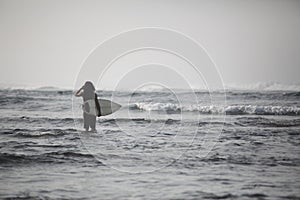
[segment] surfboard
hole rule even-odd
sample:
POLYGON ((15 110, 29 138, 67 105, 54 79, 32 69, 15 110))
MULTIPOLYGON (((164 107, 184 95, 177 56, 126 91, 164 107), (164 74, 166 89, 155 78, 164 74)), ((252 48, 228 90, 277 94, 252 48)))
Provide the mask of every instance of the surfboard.
MULTIPOLYGON (((109 115, 115 112, 121 108, 121 105, 117 103, 113 102, 109 100, 103 99, 98 99, 99 105, 100 103, 101 116, 104 116, 109 115)), ((83 111, 88 114, 91 115, 97 116, 97 111, 96 107, 95 100, 91 99, 84 102, 83 107, 83 111)))

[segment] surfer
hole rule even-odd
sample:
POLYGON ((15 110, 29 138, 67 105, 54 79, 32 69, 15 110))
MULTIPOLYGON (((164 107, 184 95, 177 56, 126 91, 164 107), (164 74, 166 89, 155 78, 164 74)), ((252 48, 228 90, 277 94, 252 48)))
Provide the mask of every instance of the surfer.
MULTIPOLYGON (((98 114, 96 115, 100 116, 100 107, 97 96, 95 88, 92 82, 88 81, 85 82, 85 83, 75 94, 76 97, 83 97, 83 99, 84 103, 88 101, 89 100, 95 100, 95 103, 97 111, 98 114)), ((94 115, 89 114, 89 113, 84 111, 83 113, 84 127, 84 128, 87 132, 91 127, 91 131, 96 131, 96 116, 94 115)), ((83 109, 91 109, 89 108, 83 107, 85 108, 83 109)), ((84 105, 86 106, 85 103, 84 105)))

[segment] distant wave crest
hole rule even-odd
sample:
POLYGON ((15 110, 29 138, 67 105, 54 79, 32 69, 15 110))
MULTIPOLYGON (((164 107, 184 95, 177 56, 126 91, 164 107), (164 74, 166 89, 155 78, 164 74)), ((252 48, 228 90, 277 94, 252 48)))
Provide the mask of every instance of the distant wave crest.
POLYGON ((286 84, 274 82, 257 82, 259 83, 245 85, 239 84, 234 84, 234 83, 226 85, 226 88, 229 90, 247 90, 262 91, 260 90, 267 91, 300 91, 300 85, 298 84, 286 84))

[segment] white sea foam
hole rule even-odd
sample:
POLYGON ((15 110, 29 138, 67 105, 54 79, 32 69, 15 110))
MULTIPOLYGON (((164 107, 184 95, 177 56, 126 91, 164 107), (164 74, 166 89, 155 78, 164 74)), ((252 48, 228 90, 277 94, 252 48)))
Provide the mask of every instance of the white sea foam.
POLYGON ((269 106, 247 105, 232 105, 228 106, 208 105, 194 105, 182 106, 178 104, 166 103, 136 103, 130 107, 133 109, 137 109, 147 111, 170 112, 199 112, 202 114, 220 114, 239 115, 243 114, 258 115, 300 115, 300 108, 295 106, 269 106))

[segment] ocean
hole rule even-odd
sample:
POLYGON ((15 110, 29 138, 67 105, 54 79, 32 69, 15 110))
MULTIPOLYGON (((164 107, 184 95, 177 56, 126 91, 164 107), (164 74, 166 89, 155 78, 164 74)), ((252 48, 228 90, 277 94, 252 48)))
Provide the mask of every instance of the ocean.
POLYGON ((0 199, 7 199, 300 199, 300 91, 266 91, 244 90, 211 91, 159 90, 130 92, 126 91, 97 91, 98 96, 121 104, 122 108, 111 115, 97 118, 97 132, 83 132, 82 115, 82 99, 73 97, 73 91, 54 88, 42 88, 38 89, 0 89, 0 108, 1 112, 0 123, 0 199))

